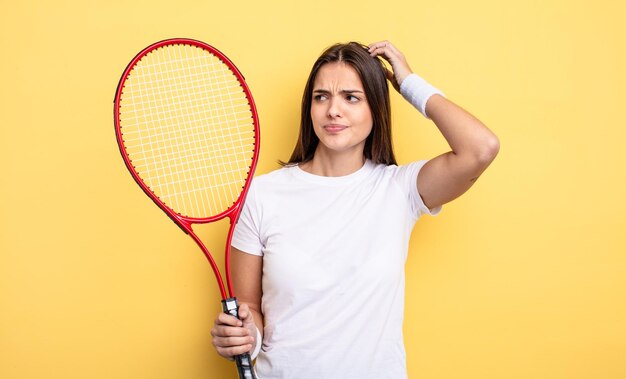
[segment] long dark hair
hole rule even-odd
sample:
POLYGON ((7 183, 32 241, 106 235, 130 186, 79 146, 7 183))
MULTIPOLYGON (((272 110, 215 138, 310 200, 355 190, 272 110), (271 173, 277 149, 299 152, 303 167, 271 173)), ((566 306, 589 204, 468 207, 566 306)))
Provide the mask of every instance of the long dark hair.
POLYGON ((312 94, 314 82, 319 70, 324 64, 336 62, 343 62, 355 69, 363 85, 365 94, 372 114, 373 125, 372 130, 366 140, 364 148, 364 156, 374 162, 388 165, 397 164, 393 151, 391 131, 391 115, 388 83, 386 77, 386 70, 381 60, 370 56, 366 46, 356 42, 352 42, 344 44, 335 44, 324 51, 314 64, 307 81, 302 99, 300 130, 297 142, 289 161, 281 164, 288 165, 309 162, 313 157, 319 141, 314 131, 311 115, 312 94))

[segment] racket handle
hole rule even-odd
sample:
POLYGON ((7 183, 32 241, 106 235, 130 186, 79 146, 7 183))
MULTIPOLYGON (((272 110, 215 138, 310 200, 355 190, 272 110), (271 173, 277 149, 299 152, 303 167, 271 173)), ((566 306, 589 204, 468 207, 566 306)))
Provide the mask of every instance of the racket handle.
MULTIPOLYGON (((253 366, 251 357, 249 353, 245 353, 240 355, 234 356, 235 363, 236 362, 239 379, 258 379, 255 371, 253 366)), ((235 297, 222 300, 222 308, 224 312, 233 316, 239 318, 238 313, 239 306, 236 299, 235 297)))

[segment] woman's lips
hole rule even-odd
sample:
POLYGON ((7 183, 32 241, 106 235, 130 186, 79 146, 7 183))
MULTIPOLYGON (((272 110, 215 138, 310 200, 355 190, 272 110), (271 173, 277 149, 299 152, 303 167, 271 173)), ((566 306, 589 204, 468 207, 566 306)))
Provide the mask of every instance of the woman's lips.
POLYGON ((348 127, 349 126, 338 124, 328 124, 324 126, 324 128, 325 130, 330 133, 336 133, 340 132, 348 127))

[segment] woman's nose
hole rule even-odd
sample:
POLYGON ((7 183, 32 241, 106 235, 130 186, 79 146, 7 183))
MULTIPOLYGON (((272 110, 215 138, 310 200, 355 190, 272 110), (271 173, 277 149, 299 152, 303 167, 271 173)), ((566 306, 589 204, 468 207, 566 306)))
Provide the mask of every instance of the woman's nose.
POLYGON ((340 106, 338 99, 335 97, 331 97, 329 104, 328 113, 328 117, 332 118, 341 117, 341 113, 340 106))

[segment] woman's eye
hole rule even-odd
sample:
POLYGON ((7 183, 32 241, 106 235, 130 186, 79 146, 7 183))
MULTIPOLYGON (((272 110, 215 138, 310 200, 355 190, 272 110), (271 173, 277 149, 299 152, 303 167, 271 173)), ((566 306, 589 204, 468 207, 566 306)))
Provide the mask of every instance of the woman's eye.
POLYGON ((327 99, 327 96, 323 94, 317 94, 319 95, 315 95, 314 98, 315 101, 323 101, 327 99))
POLYGON ((347 95, 346 98, 347 101, 352 102, 356 102, 360 100, 359 98, 353 95, 347 95))

